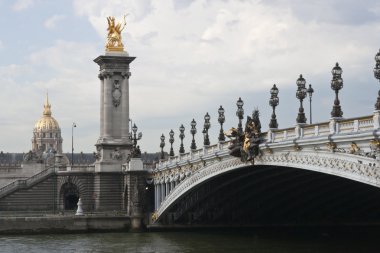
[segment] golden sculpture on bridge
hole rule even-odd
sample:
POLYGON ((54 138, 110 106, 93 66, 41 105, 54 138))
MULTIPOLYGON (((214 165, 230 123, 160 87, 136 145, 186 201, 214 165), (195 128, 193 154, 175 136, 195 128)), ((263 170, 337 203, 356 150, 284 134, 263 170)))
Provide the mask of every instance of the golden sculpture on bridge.
POLYGON ((124 23, 119 22, 115 23, 115 17, 112 16, 108 17, 107 16, 108 26, 107 30, 108 32, 106 48, 106 51, 124 51, 124 46, 122 42, 122 38, 121 33, 124 29, 126 25, 126 16, 129 14, 125 14, 124 17, 124 23))

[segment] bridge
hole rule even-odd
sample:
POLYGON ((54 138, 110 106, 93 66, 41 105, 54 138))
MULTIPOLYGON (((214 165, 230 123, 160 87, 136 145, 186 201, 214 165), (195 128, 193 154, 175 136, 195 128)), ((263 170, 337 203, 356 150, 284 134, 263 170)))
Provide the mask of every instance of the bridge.
MULTIPOLYGON (((373 114, 347 119, 343 118, 338 93, 342 87, 341 70, 337 62, 332 71, 333 76, 331 86, 336 95, 330 121, 314 124, 307 124, 302 103, 306 96, 305 82, 301 75, 297 82, 298 87, 297 96, 300 100, 300 107, 296 126, 278 130, 275 112, 278 103, 276 86, 272 87, 270 105, 274 108, 269 130, 261 133, 261 124, 257 116, 248 117, 244 132, 242 127, 243 111, 241 98, 237 101, 239 126, 227 135, 232 138, 226 141, 220 134, 218 143, 209 146, 207 123, 209 119, 205 117, 204 136, 204 146, 199 149, 192 148, 188 153, 181 152, 176 156, 171 152, 171 156, 161 160, 151 174, 154 184, 155 211, 152 216, 154 224, 161 225, 179 224, 222 225, 299 224, 319 223, 318 224, 369 222, 379 221, 380 217, 380 139, 380 99, 378 98, 373 114)), ((380 53, 378 53, 377 64, 374 70, 376 79, 380 79, 380 53)))
MULTIPOLYGON (((135 58, 123 51, 117 52, 107 51, 94 60, 99 66, 100 95, 100 134, 96 144, 95 163, 87 166, 69 165, 60 152, 55 154, 43 163, 26 158, 19 173, 22 177, 0 188, 0 210, 3 214, 34 211, 54 214, 75 209, 80 197, 85 213, 114 213, 126 215, 131 218, 131 227, 141 229, 143 224, 164 225, 250 225, 366 223, 377 224, 380 220, 380 91, 373 114, 366 116, 344 119, 338 95, 343 86, 342 71, 338 63, 332 70, 331 88, 335 91, 335 99, 330 119, 325 122, 307 125, 303 105, 307 93, 312 94, 312 88, 306 89, 306 82, 302 75, 298 78, 296 97, 301 101, 295 126, 278 130, 275 108, 279 103, 277 86, 271 89, 270 105, 273 109, 268 131, 262 133, 258 110, 248 117, 243 128, 244 110, 241 98, 236 102, 239 125, 225 133, 222 126, 225 121, 223 107, 218 110, 221 127, 217 144, 210 144, 208 133, 211 118, 206 113, 203 131, 205 145, 197 150, 194 139, 196 122, 192 120, 190 132, 193 136, 191 151, 186 154, 183 149, 184 127, 180 127, 181 148, 179 155, 175 156, 172 149, 166 159, 163 150, 165 137, 161 138, 161 159, 154 170, 145 168, 137 141, 141 139, 141 133, 137 133, 137 126, 129 127, 129 91, 130 65, 135 58), (36 172, 32 176, 26 173, 36 172)), ((380 80, 380 50, 376 55, 375 78, 380 80)), ((174 131, 170 131, 169 143, 173 144, 174 131)))
MULTIPOLYGON (((238 158, 230 156, 228 147, 231 145, 231 141, 222 142, 173 157, 159 163, 153 173, 155 192, 155 219, 159 222, 176 222, 191 219, 195 221, 200 217, 207 214, 215 216, 218 208, 227 199, 218 201, 222 197, 217 195, 228 193, 234 195, 231 191, 245 195, 242 192, 250 188, 244 180, 251 179, 253 184, 256 179, 263 180, 255 183, 256 188, 259 183, 269 184, 274 182, 273 176, 280 177, 280 182, 277 181, 273 187, 280 184, 287 176, 290 181, 300 184, 293 190, 302 191, 301 183, 311 183, 311 179, 315 180, 324 175, 333 175, 335 180, 342 178, 368 185, 380 187, 380 171, 379 112, 375 111, 374 115, 349 119, 333 120, 326 122, 308 125, 301 124, 291 128, 270 130, 260 134, 266 140, 259 146, 260 154, 254 159, 254 165, 250 162, 245 162, 238 158), (217 192, 230 185, 235 186, 224 192, 217 192), (192 218, 182 216, 187 212, 191 212, 192 218), (292 177, 305 180, 304 181, 290 180, 292 177), (300 174, 301 171, 318 172, 300 174)), ((332 181, 325 176, 318 180, 332 181)), ((372 196, 379 197, 379 192, 372 196)))

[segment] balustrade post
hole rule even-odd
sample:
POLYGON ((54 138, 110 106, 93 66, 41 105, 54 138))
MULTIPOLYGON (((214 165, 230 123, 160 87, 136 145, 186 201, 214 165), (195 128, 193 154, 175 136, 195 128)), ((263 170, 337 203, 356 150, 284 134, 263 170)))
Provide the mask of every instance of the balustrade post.
POLYGON ((337 133, 337 125, 336 127, 337 123, 337 120, 335 118, 331 118, 330 122, 329 123, 330 134, 334 134, 337 133))
POLYGON ((373 119, 374 129, 379 129, 380 127, 380 112, 379 110, 375 110, 377 111, 374 111, 373 119))
POLYGON ((267 141, 270 142, 274 142, 274 134, 270 128, 267 133, 267 141))

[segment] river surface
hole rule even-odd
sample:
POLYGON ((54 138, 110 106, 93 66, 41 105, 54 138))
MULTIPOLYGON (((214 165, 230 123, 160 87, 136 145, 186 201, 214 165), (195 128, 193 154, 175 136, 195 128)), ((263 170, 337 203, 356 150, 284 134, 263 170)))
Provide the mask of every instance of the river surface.
POLYGON ((368 252, 380 252, 380 233, 371 229, 355 229, 350 228, 332 232, 325 230, 280 231, 274 230, 267 231, 241 230, 237 229, 231 230, 194 231, 190 232, 159 232, 137 233, 100 233, 78 234, 10 235, 0 235, 0 252, 32 253, 71 252, 140 252, 144 253, 193 252, 201 253, 218 252, 256 252, 271 253, 275 252, 292 253, 305 252, 309 253, 320 252, 326 253, 335 252, 357 252, 361 253, 368 252))

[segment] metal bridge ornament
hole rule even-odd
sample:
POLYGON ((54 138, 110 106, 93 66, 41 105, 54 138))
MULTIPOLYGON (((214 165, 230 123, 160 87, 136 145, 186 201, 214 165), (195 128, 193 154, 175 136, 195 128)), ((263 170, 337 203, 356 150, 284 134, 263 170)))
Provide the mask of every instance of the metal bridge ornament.
POLYGON ((299 98, 300 102, 300 106, 298 115, 296 120, 298 124, 305 124, 307 119, 306 119, 303 106, 303 99, 305 99, 307 94, 307 90, 305 86, 306 82, 302 75, 302 73, 297 80, 296 82, 298 89, 297 87, 296 96, 298 100, 299 98))
POLYGON ((197 146, 196 148, 195 138, 194 137, 197 132, 196 127, 196 121, 193 119, 191 122, 191 126, 190 133, 192 134, 192 138, 191 147, 190 147, 192 151, 196 150, 197 146))
POLYGON ((337 62, 335 66, 332 70, 332 73, 333 77, 331 81, 331 87, 335 92, 335 96, 334 105, 331 113, 331 117, 336 118, 340 118, 343 116, 343 112, 341 109, 340 102, 338 96, 339 90, 343 88, 343 80, 341 77, 342 73, 342 69, 340 67, 338 63, 337 62))
POLYGON ((123 24, 118 22, 119 23, 115 23, 115 17, 111 16, 107 17, 108 27, 107 29, 108 33, 107 38, 106 51, 124 51, 124 46, 122 42, 122 39, 121 34, 124 29, 126 25, 126 16, 129 14, 125 14, 123 18, 124 21, 123 24))
MULTIPOLYGON (((376 63, 375 67, 373 71, 374 71, 374 74, 375 78, 379 80, 380 82, 380 49, 379 52, 376 54, 375 59, 376 63)), ((375 110, 380 110, 380 90, 379 90, 376 104, 375 105, 375 110)))
POLYGON ((273 129, 277 129, 278 127, 277 119, 276 118, 275 109, 279 104, 279 100, 278 95, 279 91, 275 84, 274 84, 271 90, 270 91, 271 97, 269 101, 269 105, 271 106, 273 111, 272 112, 271 118, 269 126, 269 128, 273 129))
POLYGON ((179 138, 180 136, 181 142, 179 152, 181 154, 185 153, 183 142, 183 140, 185 137, 184 130, 185 132, 185 128, 182 123, 180 127, 179 126, 180 133, 179 138))
POLYGON ((310 124, 312 124, 312 96, 314 92, 314 89, 313 89, 311 84, 309 84, 309 89, 308 87, 307 92, 309 96, 309 102, 310 118, 310 124))
POLYGON ((171 132, 170 130, 169 135, 170 151, 169 156, 174 157, 173 142, 174 144, 174 132, 171 128, 171 132))
POLYGON ((225 114, 224 116, 225 111, 221 105, 220 108, 218 110, 219 117, 218 118, 218 123, 219 121, 221 128, 220 126, 220 131, 218 139, 220 143, 221 142, 225 141, 225 137, 223 129, 223 124, 225 121, 225 114))
POLYGON ((204 146, 209 146, 210 144, 209 136, 208 131, 211 126, 210 121, 210 117, 208 113, 208 111, 204 117, 204 128, 203 132, 204 136, 204 146))
POLYGON ((160 138, 161 142, 160 141, 161 155, 161 159, 165 159, 165 155, 163 149, 165 145, 165 137, 163 133, 160 138))
POLYGON ((242 162, 250 162, 254 165, 254 159, 260 155, 259 145, 264 141, 260 136, 261 132, 261 124, 259 118, 259 111, 255 109, 251 117, 247 116, 247 120, 245 126, 245 130, 240 134, 238 129, 232 128, 231 127, 230 131, 225 135, 232 140, 231 144, 229 147, 230 150, 229 155, 236 157, 240 157, 242 162))
POLYGON ((140 148, 137 144, 137 141, 141 139, 142 138, 142 134, 140 131, 137 135, 138 126, 137 128, 136 124, 133 124, 132 131, 133 132, 129 133, 129 138, 132 142, 132 145, 131 158, 141 158, 141 152, 140 148))

